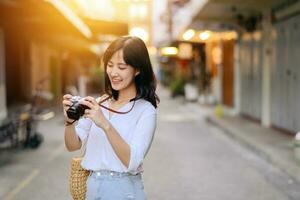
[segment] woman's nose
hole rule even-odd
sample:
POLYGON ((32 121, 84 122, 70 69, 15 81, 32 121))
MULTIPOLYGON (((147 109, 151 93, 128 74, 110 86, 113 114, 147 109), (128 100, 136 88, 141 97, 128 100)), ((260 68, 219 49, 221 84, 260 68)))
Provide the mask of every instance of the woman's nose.
POLYGON ((110 72, 111 76, 117 76, 118 74, 117 70, 115 69, 117 68, 112 68, 111 73, 110 72))

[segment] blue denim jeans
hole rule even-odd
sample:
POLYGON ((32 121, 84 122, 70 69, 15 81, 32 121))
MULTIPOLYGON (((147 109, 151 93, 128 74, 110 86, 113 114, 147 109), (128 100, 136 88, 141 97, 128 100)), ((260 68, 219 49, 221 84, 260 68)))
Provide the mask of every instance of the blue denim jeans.
POLYGON ((141 174, 136 175, 132 175, 125 173, 119 173, 107 171, 100 171, 98 172, 91 172, 88 178, 87 183, 87 187, 86 200, 146 200, 146 196, 144 190, 143 182, 142 179, 141 174))

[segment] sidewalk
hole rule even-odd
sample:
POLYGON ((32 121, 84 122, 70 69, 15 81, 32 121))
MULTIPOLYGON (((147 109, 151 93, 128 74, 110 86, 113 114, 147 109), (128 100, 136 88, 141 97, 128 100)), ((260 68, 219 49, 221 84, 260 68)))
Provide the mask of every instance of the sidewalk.
POLYGON ((258 123, 245 119, 239 116, 230 116, 225 114, 222 118, 216 117, 214 110, 214 107, 210 106, 201 105, 197 103, 186 103, 190 111, 195 113, 198 115, 206 115, 205 117, 208 122, 223 130, 228 136, 237 141, 243 145, 262 157, 268 162, 276 166, 285 173, 290 176, 291 180, 296 181, 300 183, 300 162, 297 162, 294 155, 294 146, 293 148, 294 137, 293 135, 289 135, 273 129, 263 127, 258 123))

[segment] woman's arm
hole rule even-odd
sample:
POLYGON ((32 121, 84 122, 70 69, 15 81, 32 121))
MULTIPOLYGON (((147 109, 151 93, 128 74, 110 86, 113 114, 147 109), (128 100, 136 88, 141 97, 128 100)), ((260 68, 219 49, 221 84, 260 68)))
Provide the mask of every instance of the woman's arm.
POLYGON ((112 125, 108 122, 102 127, 113 149, 123 164, 127 167, 128 171, 135 171, 139 167, 148 151, 151 145, 156 127, 156 114, 153 112, 141 117, 138 122, 133 133, 132 139, 129 144, 127 144, 112 125))
POLYGON ((85 114, 84 116, 90 119, 99 127, 103 129, 113 149, 118 157, 125 166, 128 167, 130 159, 130 147, 123 139, 116 130, 104 116, 102 112, 100 107, 97 102, 93 97, 87 96, 89 97, 85 97, 85 100, 80 103, 87 106, 91 109, 87 109, 85 110, 85 114))
POLYGON ((72 125, 66 125, 65 128, 64 135, 65 145, 68 151, 72 151, 79 150, 81 147, 82 143, 78 136, 77 135, 75 131, 75 127, 72 123, 72 125))
POLYGON ((130 159, 130 147, 123 139, 112 125, 108 122, 107 123, 107 124, 103 129, 114 151, 123 164, 128 168, 130 159))
POLYGON ((130 171, 135 171, 142 162, 144 157, 148 150, 152 141, 153 136, 156 126, 156 113, 155 108, 151 108, 147 111, 144 114, 139 120, 135 128, 133 135, 132 141, 128 144, 127 144, 112 125, 104 116, 102 112, 100 107, 93 97, 86 97, 84 101, 80 103, 87 106, 91 109, 86 109, 84 116, 90 119, 99 127, 103 129, 113 149, 120 160, 128 169, 130 171))
MULTIPOLYGON (((81 141, 80 140, 76 134, 74 124, 66 124, 65 127, 64 135, 65 145, 68 151, 74 151, 80 149, 81 145, 81 141)), ((73 95, 67 94, 63 96, 63 99, 62 103, 63 107, 64 119, 66 123, 71 121, 71 119, 69 119, 66 112, 72 104, 71 100, 73 95)))

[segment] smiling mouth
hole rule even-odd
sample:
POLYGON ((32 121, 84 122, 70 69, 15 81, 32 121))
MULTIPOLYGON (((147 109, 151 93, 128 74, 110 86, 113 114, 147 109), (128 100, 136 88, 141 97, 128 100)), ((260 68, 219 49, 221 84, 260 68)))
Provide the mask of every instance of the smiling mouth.
POLYGON ((111 81, 113 84, 117 84, 121 82, 120 80, 113 80, 111 81))

